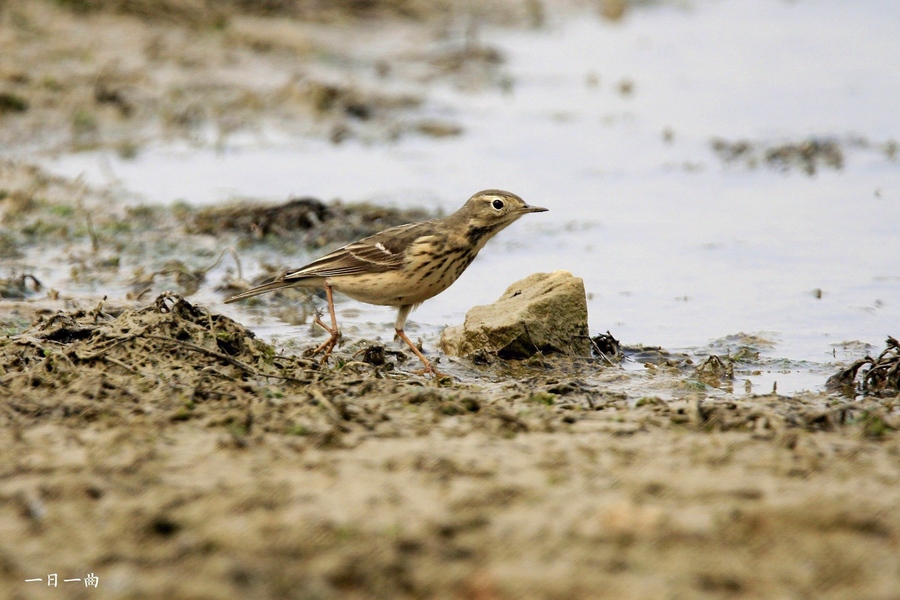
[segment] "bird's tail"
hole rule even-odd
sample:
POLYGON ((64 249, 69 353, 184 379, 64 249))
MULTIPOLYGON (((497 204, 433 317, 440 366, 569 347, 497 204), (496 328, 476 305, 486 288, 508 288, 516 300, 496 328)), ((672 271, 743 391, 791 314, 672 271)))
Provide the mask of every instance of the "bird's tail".
POLYGON ((287 282, 281 279, 280 279, 252 288, 231 297, 225 300, 226 304, 231 303, 248 298, 279 289, 296 285, 296 282, 287 282))

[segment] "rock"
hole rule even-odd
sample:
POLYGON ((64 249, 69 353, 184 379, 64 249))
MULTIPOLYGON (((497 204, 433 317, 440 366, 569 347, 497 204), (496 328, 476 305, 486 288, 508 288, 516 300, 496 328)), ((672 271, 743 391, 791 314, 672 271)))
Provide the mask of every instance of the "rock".
POLYGON ((446 354, 454 356, 467 356, 480 350, 495 353, 502 358, 527 358, 539 351, 545 353, 562 353, 583 356, 590 356, 590 342, 588 338, 587 307, 583 280, 566 271, 556 271, 552 273, 536 273, 511 285, 497 302, 490 305, 473 307, 467 314, 463 325, 447 327, 441 335, 441 347, 446 354))

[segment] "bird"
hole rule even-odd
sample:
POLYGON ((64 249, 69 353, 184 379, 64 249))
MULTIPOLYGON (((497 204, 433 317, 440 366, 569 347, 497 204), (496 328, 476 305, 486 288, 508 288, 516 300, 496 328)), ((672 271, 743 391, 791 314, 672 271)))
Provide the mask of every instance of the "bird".
POLYGON ((396 335, 406 343, 425 367, 420 373, 444 377, 409 338, 403 329, 411 311, 425 301, 441 293, 456 281, 492 237, 526 214, 544 212, 549 209, 528 204, 516 194, 498 189, 488 189, 473 194, 459 210, 445 217, 396 226, 341 247, 297 269, 288 270, 270 282, 254 287, 225 300, 226 304, 288 287, 324 288, 331 325, 325 324, 317 313, 314 321, 329 334, 329 339, 313 351, 314 355, 324 351, 323 365, 340 339, 332 292, 337 291, 363 303, 396 307, 398 311, 394 326, 396 335))

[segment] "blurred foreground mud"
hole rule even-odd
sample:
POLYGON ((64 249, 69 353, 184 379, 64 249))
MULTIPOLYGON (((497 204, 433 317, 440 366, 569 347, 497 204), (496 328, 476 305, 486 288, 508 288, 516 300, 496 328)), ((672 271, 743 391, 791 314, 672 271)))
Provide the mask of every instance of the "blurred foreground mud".
POLYGON ((474 597, 486 590, 496 598, 593 597, 599 587, 614 589, 617 597, 638 598, 673 589, 701 597, 737 590, 755 597, 796 591, 832 598, 894 589, 900 533, 900 449, 898 397, 843 401, 818 394, 794 396, 763 395, 737 399, 693 391, 668 399, 612 391, 626 374, 602 358, 547 357, 527 361, 450 362, 450 372, 469 374, 444 387, 404 371, 412 357, 363 340, 339 349, 331 366, 277 350, 234 321, 168 293, 147 304, 126 308, 105 306, 44 314, 21 332, 0 339, 0 514, 4 588, 27 598, 24 579, 48 572, 98 574, 97 597, 363 597, 474 597))

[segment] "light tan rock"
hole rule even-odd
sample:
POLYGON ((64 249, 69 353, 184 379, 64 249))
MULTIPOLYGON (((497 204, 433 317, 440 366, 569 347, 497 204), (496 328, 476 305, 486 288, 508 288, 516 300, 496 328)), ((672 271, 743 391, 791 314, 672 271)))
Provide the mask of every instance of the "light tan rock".
POLYGON ((497 302, 490 305, 474 306, 467 314, 463 325, 447 327, 441 335, 441 346, 446 355, 465 356, 481 350, 496 354, 502 358, 526 358, 539 351, 545 353, 563 353, 584 356, 590 356, 590 342, 588 338, 587 305, 583 280, 563 270, 550 273, 536 273, 511 285, 497 302))

